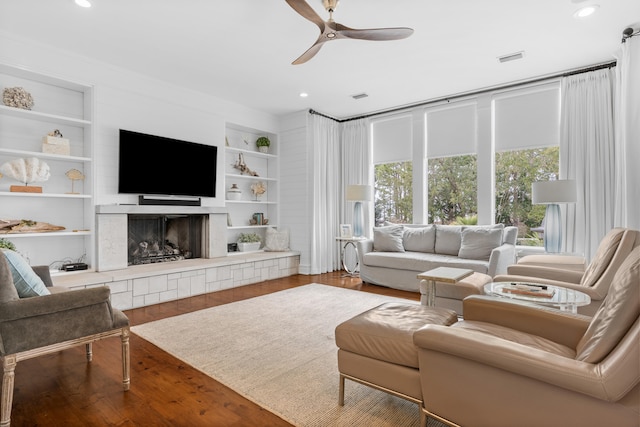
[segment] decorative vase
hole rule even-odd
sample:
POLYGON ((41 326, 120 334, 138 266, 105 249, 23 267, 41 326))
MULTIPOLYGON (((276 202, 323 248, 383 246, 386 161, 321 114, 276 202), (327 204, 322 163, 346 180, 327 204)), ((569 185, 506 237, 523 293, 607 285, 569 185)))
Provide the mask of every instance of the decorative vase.
POLYGON ((264 153, 265 153, 265 154, 269 152, 269 146, 259 146, 258 149, 259 152, 264 153))
POLYGON ((240 200, 242 196, 242 192, 237 186, 237 184, 232 184, 230 188, 227 191, 227 199, 230 200, 240 200))
POLYGON ((239 252, 245 252, 256 251, 260 249, 261 242, 257 242, 245 243, 239 242, 238 244, 237 242, 239 252))

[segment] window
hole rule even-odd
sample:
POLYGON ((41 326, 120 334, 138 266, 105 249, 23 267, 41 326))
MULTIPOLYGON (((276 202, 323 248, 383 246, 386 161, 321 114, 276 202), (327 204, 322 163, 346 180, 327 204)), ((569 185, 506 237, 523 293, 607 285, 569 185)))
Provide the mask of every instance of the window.
POLYGON ((386 117, 372 124, 373 148, 373 157, 375 168, 375 226, 381 226, 384 222, 405 223, 413 223, 413 196, 412 179, 413 171, 411 159, 412 155, 412 117, 408 115, 386 117))
POLYGON ((375 222, 376 226, 381 226, 386 222, 410 224, 413 222, 413 200, 412 177, 413 173, 412 162, 407 161, 405 162, 398 162, 375 165, 375 222))
POLYGON ((429 158, 428 163, 428 222, 442 224, 477 224, 477 159, 475 155, 464 155, 451 157, 429 158))
POLYGON ((476 121, 476 101, 472 100, 446 104, 429 109, 426 114, 427 134, 427 183, 427 219, 429 223, 449 224, 456 223, 477 223, 477 190, 476 121))
POLYGON ((496 180, 496 189, 495 222, 518 227, 518 245, 531 246, 543 246, 542 224, 545 213, 545 205, 531 205, 531 191, 532 183, 538 181, 547 181, 558 176, 559 164, 559 146, 520 150, 504 151, 496 154, 495 162, 496 180))
POLYGON ((493 105, 495 152, 495 222, 518 227, 518 245, 543 246, 543 222, 546 206, 531 204, 531 187, 533 182, 546 181, 559 176, 559 137, 560 105, 559 86, 556 82, 508 91, 494 96, 493 105))

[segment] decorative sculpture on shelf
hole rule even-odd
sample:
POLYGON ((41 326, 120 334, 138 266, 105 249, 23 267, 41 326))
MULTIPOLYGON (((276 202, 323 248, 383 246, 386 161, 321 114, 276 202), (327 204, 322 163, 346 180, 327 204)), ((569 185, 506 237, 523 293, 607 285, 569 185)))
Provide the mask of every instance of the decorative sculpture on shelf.
POLYGON ((0 234, 36 233, 60 231, 65 230, 66 227, 54 225, 49 223, 25 219, 17 220, 10 220, 0 219, 0 234))
POLYGON ((267 189, 263 181, 259 181, 254 183, 250 186, 251 190, 255 197, 256 201, 258 200, 261 195, 265 193, 267 189))
POLYGON ((15 87, 11 88, 5 88, 3 92, 3 102, 6 106, 29 110, 33 107, 34 103, 33 97, 24 88, 20 87, 15 87))
POLYGON ((244 157, 242 153, 239 153, 237 162, 233 164, 233 167, 239 170, 241 174, 246 174, 252 176, 258 176, 258 174, 250 169, 246 164, 244 160, 244 157))
POLYGON ((67 194, 78 194, 78 193, 74 191, 74 182, 77 180, 83 180, 85 179, 85 175, 80 171, 76 169, 71 169, 67 171, 65 175, 71 180, 72 184, 71 192, 67 194))
POLYGON ((28 186, 28 184, 35 182, 43 182, 49 180, 50 173, 48 164, 37 158, 34 157, 30 158, 23 158, 15 159, 5 163, 0 166, 0 172, 9 177, 26 185, 22 186, 11 186, 9 191, 16 192, 42 193, 42 187, 36 186, 28 186))

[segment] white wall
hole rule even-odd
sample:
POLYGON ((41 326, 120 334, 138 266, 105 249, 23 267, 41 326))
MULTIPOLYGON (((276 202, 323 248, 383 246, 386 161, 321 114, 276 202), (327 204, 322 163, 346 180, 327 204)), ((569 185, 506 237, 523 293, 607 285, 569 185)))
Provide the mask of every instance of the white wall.
MULTIPOLYGON (((234 103, 152 79, 140 74, 73 54, 64 50, 22 39, 0 31, 0 62, 51 76, 94 86, 94 148, 95 204, 137 203, 136 196, 117 195, 118 130, 122 128, 162 136, 219 146, 218 163, 217 198, 203 198, 203 206, 223 206, 225 197, 224 166, 224 155, 225 123, 227 122, 278 134, 278 117, 234 103)), ((140 172, 144 174, 144 163, 140 172)))
POLYGON ((300 252, 300 259, 299 270, 301 274, 310 274, 311 268, 309 255, 311 242, 310 238, 312 226, 311 197, 311 186, 309 170, 311 170, 312 154, 310 142, 307 133, 307 111, 302 111, 284 117, 281 122, 281 132, 279 137, 280 177, 280 202, 279 223, 290 229, 290 248, 300 252))

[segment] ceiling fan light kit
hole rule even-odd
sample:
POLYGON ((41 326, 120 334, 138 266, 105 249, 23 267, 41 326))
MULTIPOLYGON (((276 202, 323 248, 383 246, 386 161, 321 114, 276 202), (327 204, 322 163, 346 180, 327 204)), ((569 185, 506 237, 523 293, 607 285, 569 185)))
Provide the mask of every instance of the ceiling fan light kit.
POLYGON ((324 43, 328 41, 342 39, 354 39, 380 41, 405 39, 413 33, 413 29, 405 27, 364 29, 355 29, 347 27, 334 21, 333 14, 340 0, 322 0, 324 7, 329 14, 329 18, 326 22, 313 10, 305 0, 286 0, 289 5, 297 12, 306 19, 316 24, 320 31, 320 35, 314 44, 298 58, 291 63, 295 65, 301 64, 306 62, 316 55, 324 43))

